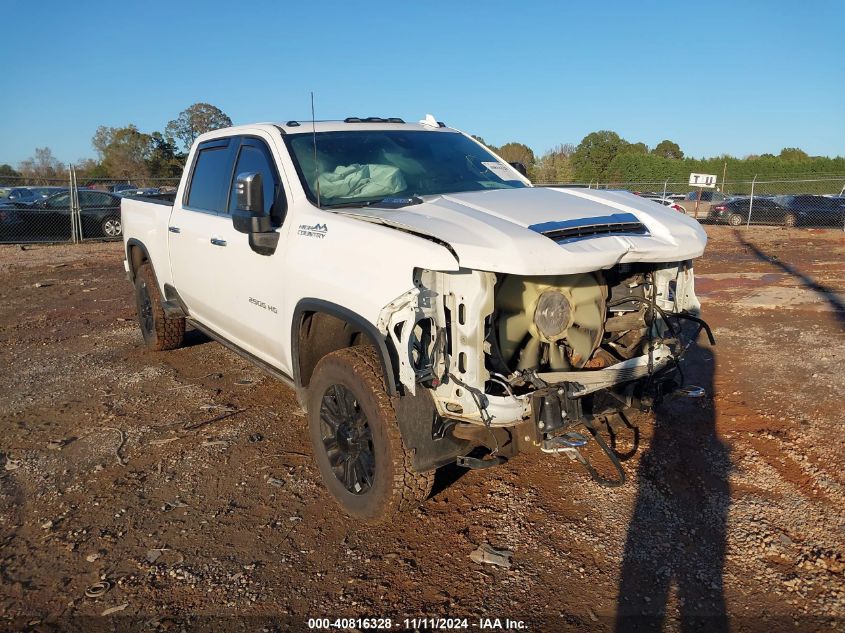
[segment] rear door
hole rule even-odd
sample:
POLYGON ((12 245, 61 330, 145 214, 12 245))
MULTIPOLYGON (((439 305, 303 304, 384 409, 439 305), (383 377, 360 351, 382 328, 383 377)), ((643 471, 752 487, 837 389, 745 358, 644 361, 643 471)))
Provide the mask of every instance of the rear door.
POLYGON ((168 239, 172 276, 179 294, 194 318, 221 334, 226 317, 219 301, 214 300, 216 294, 223 291, 214 271, 225 247, 225 239, 221 236, 232 223, 227 210, 229 192, 238 137, 230 137, 206 142, 199 145, 190 168, 189 181, 181 199, 175 201, 168 228, 168 239))

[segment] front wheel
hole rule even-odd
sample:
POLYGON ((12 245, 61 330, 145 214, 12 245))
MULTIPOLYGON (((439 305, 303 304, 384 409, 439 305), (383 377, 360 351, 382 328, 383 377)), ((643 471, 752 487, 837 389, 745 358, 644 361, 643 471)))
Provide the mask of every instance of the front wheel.
POLYGON ((122 226, 120 218, 116 217, 106 217, 101 223, 101 230, 103 235, 107 237, 119 237, 122 233, 122 226))
POLYGON ((419 473, 412 470, 412 455, 403 443, 393 403, 385 389, 381 364, 374 348, 359 346, 342 349, 327 355, 317 364, 308 388, 308 422, 315 458, 325 485, 340 507, 351 516, 372 523, 384 521, 401 511, 414 508, 424 501, 430 493, 435 472, 419 473))
POLYGON ((735 227, 743 225, 744 220, 742 216, 738 214, 733 214, 729 216, 728 221, 729 225, 735 227))
POLYGON ((784 216, 784 226, 791 228, 797 226, 797 216, 791 213, 784 216))

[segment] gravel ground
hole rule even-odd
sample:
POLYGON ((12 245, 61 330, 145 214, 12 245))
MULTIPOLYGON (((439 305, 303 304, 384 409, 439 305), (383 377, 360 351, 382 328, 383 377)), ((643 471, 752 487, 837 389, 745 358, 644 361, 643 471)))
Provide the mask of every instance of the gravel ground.
POLYGON ((266 630, 306 629, 308 618, 391 617, 394 629, 413 628, 405 617, 467 617, 467 628, 479 630, 484 618, 520 620, 533 631, 642 629, 809 631, 845 628, 845 443, 840 395, 845 385, 845 237, 842 232, 710 227, 711 244, 697 267, 699 295, 719 343, 694 347, 685 364, 689 381, 709 389, 707 399, 674 402, 637 417, 639 451, 624 463, 629 482, 621 488, 598 488, 580 468, 563 458, 522 455, 491 471, 441 471, 434 494, 421 508, 388 526, 365 527, 338 514, 312 463, 305 422, 291 391, 195 331, 176 352, 145 351, 134 318, 131 289, 123 273, 120 243, 0 248, 0 359, 4 388, 0 393, 0 626, 10 630, 122 628, 141 630, 225 629, 266 630), (514 551, 510 569, 473 563, 468 555, 482 543, 514 551))

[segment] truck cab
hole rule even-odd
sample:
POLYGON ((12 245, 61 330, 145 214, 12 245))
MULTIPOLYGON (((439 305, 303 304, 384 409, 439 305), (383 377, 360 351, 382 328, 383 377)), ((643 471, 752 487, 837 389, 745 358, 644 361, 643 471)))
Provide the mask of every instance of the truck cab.
POLYGON ((429 117, 416 124, 393 118, 349 118, 343 121, 246 125, 202 134, 193 145, 174 202, 125 198, 122 207, 127 273, 134 286, 141 330, 147 344, 160 351, 180 346, 186 325, 196 327, 295 389, 307 416, 316 459, 327 487, 346 513, 374 522, 422 502, 430 490, 435 469, 451 462, 478 469, 497 465, 521 451, 561 453, 585 463, 579 447, 595 437, 596 420, 619 416, 632 407, 647 408, 680 385, 675 367, 684 347, 682 325, 706 329, 694 291, 692 260, 702 254, 707 239, 696 221, 627 193, 533 187, 522 173, 467 135, 429 117))

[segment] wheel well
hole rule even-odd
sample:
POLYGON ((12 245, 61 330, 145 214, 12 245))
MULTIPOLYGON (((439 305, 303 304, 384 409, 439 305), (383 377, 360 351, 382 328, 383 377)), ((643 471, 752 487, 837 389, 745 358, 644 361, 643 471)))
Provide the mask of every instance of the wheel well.
POLYGON ((396 394, 396 382, 393 370, 394 364, 392 357, 396 353, 388 347, 389 341, 380 335, 374 326, 356 315, 337 306, 335 310, 330 311, 298 309, 294 319, 293 350, 294 373, 297 385, 304 388, 308 386, 315 367, 324 356, 341 349, 361 345, 372 346, 381 359, 387 391, 391 395, 396 394))
POLYGON ((129 272, 133 281, 137 271, 144 262, 149 261, 149 257, 145 249, 139 244, 129 244, 128 259, 130 269, 129 272))

